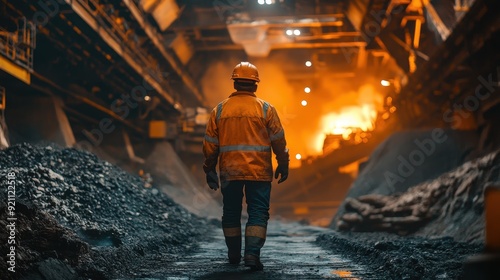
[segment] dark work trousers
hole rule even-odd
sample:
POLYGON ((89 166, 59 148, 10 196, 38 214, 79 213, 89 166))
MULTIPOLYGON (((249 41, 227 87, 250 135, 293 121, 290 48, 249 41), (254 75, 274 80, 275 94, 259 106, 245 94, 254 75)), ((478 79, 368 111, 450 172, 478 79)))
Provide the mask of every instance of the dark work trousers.
POLYGON ((223 209, 222 226, 224 230, 226 243, 228 247, 228 256, 231 263, 238 263, 239 259, 238 257, 241 249, 241 236, 237 236, 241 233, 241 216, 242 208, 243 188, 244 186, 247 205, 248 219, 245 230, 245 258, 250 255, 259 257, 261 249, 265 243, 266 237, 267 224, 269 217, 269 208, 270 200, 271 182, 253 181, 231 181, 223 183, 221 190, 223 195, 223 209))
POLYGON ((222 227, 225 228, 241 227, 242 200, 243 196, 243 187, 245 187, 246 202, 247 204, 248 219, 247 226, 258 226, 266 228, 269 217, 269 211, 271 187, 271 182, 255 181, 248 181, 239 180, 226 182, 222 186, 221 190, 223 197, 223 206, 222 227))

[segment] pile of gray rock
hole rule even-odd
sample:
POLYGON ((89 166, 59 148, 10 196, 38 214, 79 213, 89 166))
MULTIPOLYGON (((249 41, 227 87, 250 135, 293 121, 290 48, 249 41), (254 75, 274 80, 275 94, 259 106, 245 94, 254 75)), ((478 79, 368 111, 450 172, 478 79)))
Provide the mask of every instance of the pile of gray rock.
MULTIPOLYGON (((42 262, 50 257, 59 259, 74 268, 78 274, 93 277, 97 275, 107 278, 119 277, 133 271, 138 258, 145 257, 150 254, 172 254, 193 247, 196 243, 195 239, 208 228, 206 220, 196 217, 175 203, 166 195, 154 187, 144 188, 145 182, 140 177, 129 174, 119 168, 99 159, 91 153, 74 149, 65 149, 54 146, 34 146, 27 144, 22 144, 0 151, 0 178, 5 179, 8 173, 14 173, 16 178, 16 201, 19 206, 16 213, 29 217, 22 222, 26 228, 40 220, 53 221, 46 225, 52 225, 49 230, 40 226, 35 227, 39 232, 32 232, 34 237, 46 231, 55 235, 48 242, 61 242, 66 235, 81 245, 80 255, 73 257, 73 261, 65 261, 57 256, 64 256, 57 247, 49 244, 43 248, 52 248, 53 253, 46 255, 32 246, 34 242, 27 242, 25 234, 20 235, 20 247, 27 246, 31 248, 20 248, 32 256, 23 258, 20 265, 25 269, 38 267, 37 262, 42 262)), ((0 206, 2 213, 6 212, 7 190, 3 190, 0 194, 0 206)))
POLYGON ((436 179, 425 182, 410 188, 405 192, 386 196, 376 194, 364 195, 357 198, 347 198, 345 202, 345 213, 339 217, 337 224, 338 230, 351 231, 384 231, 393 232, 404 235, 411 233, 427 236, 450 236, 459 241, 484 241, 484 194, 485 188, 500 181, 500 151, 496 151, 478 159, 467 162, 453 171, 443 174, 436 179))

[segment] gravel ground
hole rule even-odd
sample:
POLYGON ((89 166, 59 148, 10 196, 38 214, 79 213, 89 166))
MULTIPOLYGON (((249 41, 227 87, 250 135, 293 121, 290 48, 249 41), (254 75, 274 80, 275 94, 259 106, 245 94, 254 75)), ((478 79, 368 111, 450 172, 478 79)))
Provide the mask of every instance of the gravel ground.
MULTIPOLYGON (((316 241, 317 245, 328 250, 322 251, 299 240, 297 244, 304 244, 304 248, 297 250, 326 261, 316 263, 308 255, 299 257, 289 245, 294 244, 289 238, 298 236, 298 228, 270 236, 270 245, 275 237, 276 248, 269 246, 269 270, 263 274, 247 275, 245 270, 224 267, 225 253, 220 229, 213 226, 219 224, 195 217, 176 204, 167 196, 154 188, 145 188, 141 178, 133 176, 87 152, 50 146, 41 147, 24 144, 0 151, 0 178, 2 185, 9 172, 16 173, 16 202, 15 215, 18 219, 16 223, 16 274, 1 274, 0 279, 133 279, 143 277, 163 278, 168 275, 217 279, 232 279, 243 275, 249 279, 281 279, 279 275, 300 275, 314 279, 324 274, 334 278, 343 278, 334 274, 337 264, 329 260, 335 256, 339 261, 338 266, 347 266, 337 271, 352 270, 357 271, 358 264, 364 267, 353 275, 376 279, 459 279, 462 273, 462 263, 465 258, 482 251, 482 243, 467 243, 455 242, 452 238, 402 237, 386 233, 340 233, 333 231, 321 234, 316 241), (283 251, 290 253, 290 260, 282 258, 283 251), (212 242, 216 233, 218 242, 212 242), (344 257, 352 262, 346 263, 344 257)), ((7 188, 0 192, 0 226, 4 227, 7 222, 7 188)), ((2 260, 0 264, 0 271, 7 271, 5 256, 8 252, 7 243, 1 243, 2 260)), ((0 233, 0 240, 7 240, 7 231, 0 233)))
MULTIPOLYGON (((137 268, 146 265, 157 266, 162 265, 164 261, 175 259, 175 254, 188 251, 196 247, 196 238, 209 228, 207 221, 194 216, 176 204, 167 196, 154 188, 146 189, 141 178, 133 176, 87 152, 74 149, 64 149, 53 146, 40 147, 23 144, 0 151, 0 179, 5 180, 9 172, 16 173, 16 208, 15 213, 18 218, 18 253, 17 274, 12 279, 23 276, 27 279, 35 279, 35 275, 42 275, 50 279, 68 279, 68 275, 89 277, 93 279, 106 278, 133 277, 137 268), (47 267, 57 267, 62 271, 60 275, 46 276, 43 271, 47 267), (46 242, 38 247, 39 242, 46 242)), ((0 193, 1 222, 6 222, 6 213, 7 189, 0 193)), ((4 258, 2 253, 1 271, 6 271, 4 258)), ((2 252, 7 252, 6 243, 1 243, 2 252)), ((3 232, 0 239, 8 238, 3 232)))
POLYGON ((283 220, 275 220, 271 219, 268 226, 268 233, 266 241, 261 253, 261 259, 264 265, 264 271, 252 271, 241 262, 239 265, 230 265, 227 261, 227 252, 221 228, 214 229, 212 235, 204 239, 199 248, 192 254, 188 254, 183 256, 171 265, 154 270, 144 271, 140 278, 154 280, 159 279, 185 280, 189 279, 212 280, 279 280, 302 279, 384 279, 378 277, 363 267, 339 255, 332 254, 326 249, 320 247, 315 241, 319 234, 329 231, 328 229, 287 222, 283 220))
POLYGON ((463 261, 469 256, 480 252, 483 248, 482 243, 473 243, 455 242, 452 238, 448 237, 433 239, 418 237, 403 237, 386 233, 361 233, 357 232, 341 233, 335 232, 321 235, 317 238, 316 242, 333 253, 345 256, 357 263, 365 265, 380 279, 460 279, 463 273, 462 266, 463 261))
POLYGON ((428 201, 423 200, 421 206, 432 208, 430 220, 420 223, 418 228, 405 237, 385 232, 376 232, 376 227, 365 226, 365 232, 336 232, 320 235, 316 242, 329 249, 335 254, 341 254, 361 264, 367 265, 372 271, 385 279, 461 279, 463 275, 463 262, 468 257, 482 252, 484 248, 484 191, 486 186, 499 184, 500 178, 500 152, 498 151, 465 163, 459 167, 438 177, 411 188, 405 193, 395 195, 401 203, 396 205, 395 209, 401 212, 405 205, 410 203, 413 197, 421 197, 433 191, 441 189, 441 194, 428 201))

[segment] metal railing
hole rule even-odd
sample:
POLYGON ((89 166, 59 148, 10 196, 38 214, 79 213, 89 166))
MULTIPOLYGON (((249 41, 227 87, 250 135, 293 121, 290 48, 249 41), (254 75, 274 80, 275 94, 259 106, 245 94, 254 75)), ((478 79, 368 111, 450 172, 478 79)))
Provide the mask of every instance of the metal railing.
POLYGON ((32 22, 28 21, 23 17, 18 20, 17 24, 18 26, 16 32, 9 32, 1 27, 0 28, 0 53, 11 60, 15 63, 31 72, 33 71, 34 50, 36 47, 36 26, 32 22))
POLYGON ((122 47, 126 48, 130 54, 132 54, 142 65, 144 70, 160 84, 164 82, 163 77, 159 69, 159 65, 157 61, 151 59, 144 55, 144 54, 149 52, 141 48, 135 43, 132 37, 136 36, 135 32, 131 29, 124 18, 113 15, 114 9, 111 5, 107 5, 98 0, 74 0, 85 8, 95 19, 99 23, 100 27, 104 29, 117 41, 122 43, 122 47))

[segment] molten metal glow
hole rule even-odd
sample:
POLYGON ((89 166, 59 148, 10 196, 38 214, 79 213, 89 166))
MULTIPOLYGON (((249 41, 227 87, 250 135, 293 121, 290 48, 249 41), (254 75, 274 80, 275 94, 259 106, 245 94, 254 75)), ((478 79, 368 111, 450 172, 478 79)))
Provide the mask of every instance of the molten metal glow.
MULTIPOLYGON (((323 143, 325 134, 342 135, 343 140, 349 140, 353 132, 361 130, 364 131, 368 131, 373 130, 375 121, 377 116, 377 111, 374 104, 366 104, 359 106, 353 106, 345 107, 338 113, 331 113, 322 117, 322 133, 317 137, 315 142, 317 151, 321 151, 323 147, 323 143)), ((355 142, 366 142, 364 139, 356 137, 355 142)))
POLYGON ((333 133, 336 129, 338 132, 338 129, 345 130, 348 128, 359 128, 365 131, 373 129, 373 123, 377 115, 377 113, 373 105, 365 104, 366 105, 358 106, 344 107, 340 113, 331 113, 325 116, 323 120, 326 125, 326 132, 333 133))

